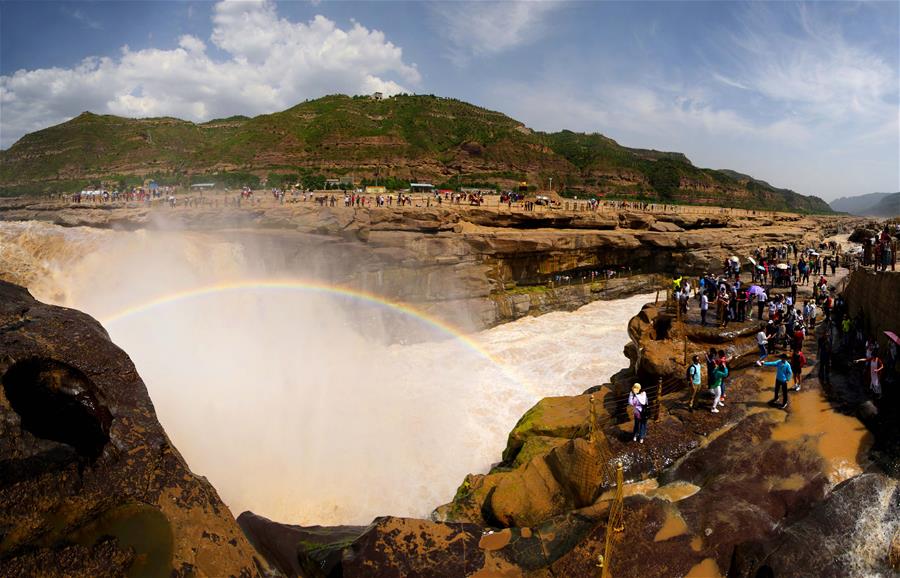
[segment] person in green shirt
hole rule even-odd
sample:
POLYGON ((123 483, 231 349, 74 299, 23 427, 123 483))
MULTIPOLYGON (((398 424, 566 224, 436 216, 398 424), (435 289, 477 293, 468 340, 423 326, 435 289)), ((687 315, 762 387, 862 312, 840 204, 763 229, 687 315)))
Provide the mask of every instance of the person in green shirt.
POLYGON ((728 374, 727 366, 722 361, 717 361, 710 376, 710 390, 713 392, 714 398, 711 410, 712 413, 719 413, 718 406, 724 406, 724 404, 721 400, 722 392, 722 386, 725 378, 728 374))

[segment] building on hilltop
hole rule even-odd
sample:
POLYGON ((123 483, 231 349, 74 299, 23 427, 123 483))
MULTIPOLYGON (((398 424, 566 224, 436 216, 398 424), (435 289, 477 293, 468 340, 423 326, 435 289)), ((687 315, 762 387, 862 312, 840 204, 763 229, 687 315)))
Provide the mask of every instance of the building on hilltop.
POLYGON ((410 183, 410 188, 411 192, 432 192, 434 188, 434 185, 427 183, 410 183))

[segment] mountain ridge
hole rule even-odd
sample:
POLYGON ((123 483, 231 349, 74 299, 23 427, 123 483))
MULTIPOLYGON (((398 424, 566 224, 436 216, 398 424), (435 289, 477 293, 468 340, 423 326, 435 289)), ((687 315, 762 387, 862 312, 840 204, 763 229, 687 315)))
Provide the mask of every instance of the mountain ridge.
POLYGON ((854 215, 863 216, 889 217, 900 216, 900 192, 892 193, 877 192, 848 197, 841 197, 830 202, 830 206, 836 211, 846 212, 854 215))
POLYGON ((697 168, 683 153, 626 147, 599 133, 537 132, 507 115, 455 99, 423 95, 400 95, 381 100, 358 96, 332 95, 299 103, 283 111, 251 117, 239 115, 197 123, 170 117, 134 119, 85 112, 66 122, 25 135, 0 155, 0 194, 38 193, 65 190, 109 181, 128 186, 151 176, 161 182, 183 183, 213 179, 227 185, 266 180, 275 185, 294 181, 315 187, 326 179, 348 176, 398 187, 413 180, 426 180, 438 185, 486 186, 510 188, 525 180, 531 190, 545 189, 552 177, 555 191, 567 196, 625 198, 674 203, 710 204, 753 208, 828 213, 832 209, 821 199, 778 188, 739 172, 697 168))

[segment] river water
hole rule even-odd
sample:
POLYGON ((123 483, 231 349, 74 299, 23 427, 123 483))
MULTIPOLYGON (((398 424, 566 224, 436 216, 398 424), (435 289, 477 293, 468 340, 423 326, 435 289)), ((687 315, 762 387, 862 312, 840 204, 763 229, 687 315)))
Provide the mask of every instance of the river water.
POLYGON ((0 223, 0 276, 24 284, 41 300, 81 309, 102 321, 115 342, 130 355, 146 384, 162 425, 196 474, 206 475, 235 514, 247 509, 279 521, 301 524, 366 524, 376 515, 425 516, 436 506, 450 500, 467 472, 485 472, 503 451, 508 433, 522 414, 543 396, 576 394, 605 380, 628 363, 621 350, 627 341, 626 323, 652 295, 593 303, 573 312, 557 312, 462 336, 419 315, 354 295, 287 281, 274 286, 259 256, 240 243, 205 235, 64 228, 38 223, 0 223), (418 342, 397 341, 394 324, 416 325, 418 342), (190 293, 201 286, 221 289, 190 293))

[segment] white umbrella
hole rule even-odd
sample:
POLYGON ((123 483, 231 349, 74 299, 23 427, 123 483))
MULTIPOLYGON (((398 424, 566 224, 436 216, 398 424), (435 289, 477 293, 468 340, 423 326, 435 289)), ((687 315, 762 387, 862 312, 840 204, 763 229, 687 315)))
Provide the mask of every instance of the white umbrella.
POLYGON ((731 256, 729 259, 730 261, 735 262, 739 262, 739 258, 736 256, 731 256))
POLYGON ((753 265, 755 265, 757 264, 755 260, 751 257, 747 257, 748 261, 753 265))
POLYGON ((776 265, 776 269, 777 268, 781 270, 786 270, 788 269, 788 265, 784 263, 780 263, 776 265))

